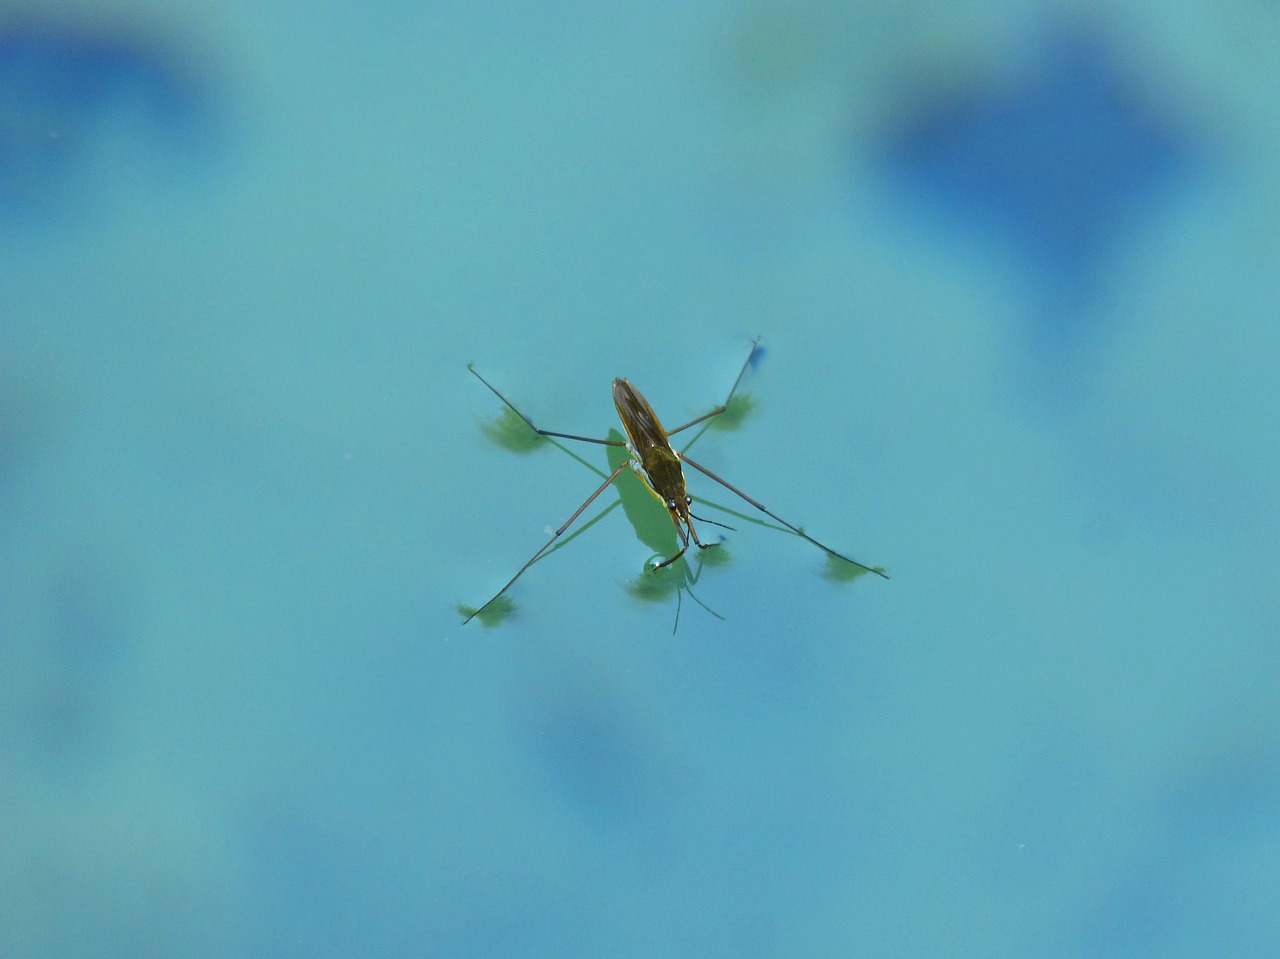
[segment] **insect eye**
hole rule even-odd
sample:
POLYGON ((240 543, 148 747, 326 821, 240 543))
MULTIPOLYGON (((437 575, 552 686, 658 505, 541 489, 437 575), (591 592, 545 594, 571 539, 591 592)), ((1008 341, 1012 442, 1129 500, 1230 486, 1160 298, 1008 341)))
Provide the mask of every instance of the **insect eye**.
POLYGON ((692 497, 688 495, 686 495, 685 499, 686 505, 691 505, 692 503, 692 497))
POLYGON ((667 508, 670 510, 676 510, 677 506, 676 500, 672 499, 667 502, 667 508))

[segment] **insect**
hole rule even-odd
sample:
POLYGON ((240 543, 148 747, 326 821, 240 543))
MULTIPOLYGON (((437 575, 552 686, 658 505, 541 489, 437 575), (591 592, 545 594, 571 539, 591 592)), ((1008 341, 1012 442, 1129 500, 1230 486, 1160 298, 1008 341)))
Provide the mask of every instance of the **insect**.
POLYGON ((703 474, 788 529, 826 552, 829 556, 862 571, 889 578, 882 569, 866 565, 838 552, 815 539, 727 481, 672 447, 670 437, 726 413, 745 374, 760 349, 760 341, 757 337, 724 403, 713 410, 671 430, 664 429, 655 412, 635 386, 623 378, 614 379, 612 386, 614 403, 626 434, 626 441, 593 438, 540 429, 469 363, 468 369, 537 435, 608 446, 625 446, 630 457, 616 468, 510 579, 507 583, 482 606, 467 612, 464 625, 498 601, 526 570, 536 562, 582 514, 629 466, 669 513, 681 546, 675 554, 652 566, 653 572, 675 563, 684 555, 691 544, 703 550, 720 544, 701 542, 693 520, 721 525, 694 515, 691 510, 693 499, 688 493, 682 463, 703 474))

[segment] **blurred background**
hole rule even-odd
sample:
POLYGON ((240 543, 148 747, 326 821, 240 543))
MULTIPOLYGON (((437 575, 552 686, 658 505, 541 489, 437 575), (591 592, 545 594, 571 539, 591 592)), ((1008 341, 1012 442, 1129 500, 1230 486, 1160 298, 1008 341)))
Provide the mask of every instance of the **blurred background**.
MULTIPOLYGON (((1258 0, 1105 3, 764 0, 736 4, 42 2, 0 5, 0 955, 18 957, 1086 957, 1272 955, 1280 948, 1280 599, 1277 577, 1280 144, 1280 7, 1258 0), (609 381, 628 376, 672 427, 721 402, 757 335, 766 350, 742 381, 754 407, 739 429, 700 438, 696 459, 821 540, 892 575, 837 582, 820 551, 796 537, 695 505, 732 526, 720 551, 647 588, 662 508, 619 509, 612 489, 583 517, 598 522, 524 574, 500 622, 461 624, 599 484, 605 449, 509 451, 491 437, 502 406, 465 368, 471 362, 542 427, 594 437, 616 428, 609 381)), ((694 498, 752 512, 702 476, 691 477, 694 498)))

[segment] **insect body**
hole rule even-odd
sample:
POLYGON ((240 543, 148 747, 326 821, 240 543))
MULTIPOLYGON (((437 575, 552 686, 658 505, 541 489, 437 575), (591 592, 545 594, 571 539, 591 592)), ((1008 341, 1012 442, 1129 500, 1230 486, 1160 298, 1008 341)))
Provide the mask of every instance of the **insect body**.
POLYGON ((678 553, 653 567, 657 569, 669 565, 679 559, 687 549, 690 539, 700 548, 707 548, 699 540, 692 524, 690 509, 692 499, 687 493, 685 478, 680 463, 680 456, 671 446, 668 433, 664 430, 652 408, 635 387, 626 379, 615 379, 613 383, 614 402, 628 437, 627 448, 631 458, 630 465, 647 487, 669 512, 683 546, 678 553))
MULTIPOLYGON (((725 412, 760 346, 757 338, 724 403, 713 410, 670 431, 664 429, 650 405, 628 380, 620 378, 613 380, 613 399, 627 436, 625 443, 630 459, 618 466, 551 537, 498 592, 479 608, 469 611, 464 622, 468 622, 498 600, 533 563, 537 561, 595 500, 630 465, 647 487, 668 511, 682 546, 676 554, 653 566, 655 571, 682 558, 691 542, 702 550, 718 544, 701 542, 693 525, 692 500, 688 493, 682 463, 692 467, 831 556, 858 569, 889 578, 881 569, 868 566, 841 554, 813 538, 734 486, 672 447, 670 437, 725 412)), ((624 444, 614 440, 590 438, 540 429, 471 366, 469 370, 533 431, 541 436, 553 437, 616 447, 624 444)))

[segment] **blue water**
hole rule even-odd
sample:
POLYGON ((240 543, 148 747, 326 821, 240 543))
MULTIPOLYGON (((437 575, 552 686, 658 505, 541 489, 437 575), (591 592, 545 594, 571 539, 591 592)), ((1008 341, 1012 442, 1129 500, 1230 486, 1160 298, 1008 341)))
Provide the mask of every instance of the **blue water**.
POLYGON ((921 22, 913 7, 814 3, 640 8, 442 4, 192 6, 143 21, 112 8, 0 22, 0 955, 31 957, 706 957, 1271 955, 1280 939, 1280 725, 1274 383, 1280 351, 1274 247, 1273 23, 1259 6, 1229 1, 1192 23, 1159 3, 1085 21, 995 2, 921 22), (510 452, 489 436, 502 405, 466 370, 470 362, 544 428, 601 438, 617 427, 609 381, 627 376, 673 427, 722 401, 757 335, 767 350, 742 381, 753 407, 740 428, 699 437, 694 458, 820 540, 891 575, 833 582, 824 555, 699 474, 689 479, 703 534, 724 544, 646 600, 644 564, 675 541, 662 511, 629 478, 583 516, 584 531, 520 578, 502 623, 461 625, 579 505, 611 467, 602 446, 510 452))

